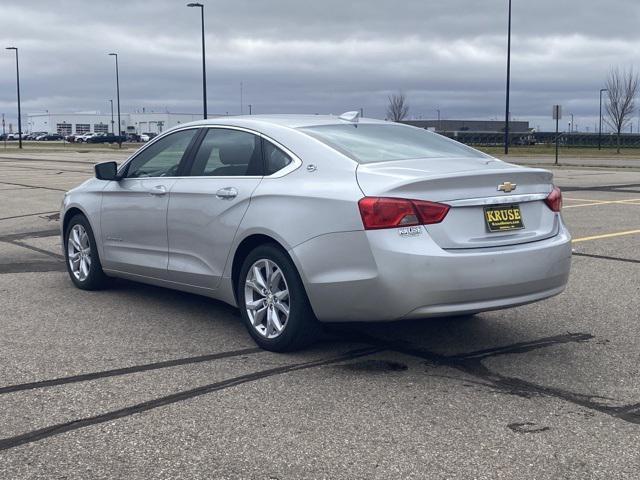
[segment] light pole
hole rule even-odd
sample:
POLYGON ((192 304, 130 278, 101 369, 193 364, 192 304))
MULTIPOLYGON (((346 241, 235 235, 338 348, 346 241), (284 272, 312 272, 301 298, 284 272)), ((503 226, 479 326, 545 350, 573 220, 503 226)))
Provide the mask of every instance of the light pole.
POLYGON ((602 124, 602 93, 606 91, 608 91, 608 89, 604 88, 600 89, 599 93, 600 99, 599 121, 598 146, 598 149, 601 150, 601 144, 602 124))
POLYGON ((19 68, 18 47, 6 47, 7 50, 15 50, 16 66, 17 95, 18 117, 18 129, 19 145, 19 149, 23 149, 22 142, 22 138, 21 115, 21 110, 20 91, 19 68))
POLYGON ((113 104, 113 100, 111 99, 108 101, 110 102, 111 116, 111 130, 113 135, 115 135, 114 124, 114 115, 113 104))
POLYGON ((252 104, 248 104, 249 114, 250 115, 252 115, 252 104))
POLYGON ((440 109, 436 109, 437 113, 438 131, 441 131, 441 113, 440 109))
POLYGON ((509 115, 510 107, 509 109, 510 91, 510 61, 511 39, 511 0, 509 0, 508 5, 508 34, 507 57, 507 67, 506 90, 506 98, 505 121, 504 153, 508 155, 509 149, 509 115))
POLYGON ((190 3, 186 5, 189 7, 197 7, 201 9, 201 17, 202 39, 202 72, 203 94, 203 118, 207 120, 207 104, 206 81, 206 74, 205 51, 205 38, 204 15, 204 5, 200 3, 190 3))
POLYGON ((118 127, 119 125, 118 132, 118 143, 120 149, 122 144, 121 133, 121 115, 120 104, 119 81, 118 53, 108 53, 109 56, 115 56, 116 79, 117 107, 118 127))

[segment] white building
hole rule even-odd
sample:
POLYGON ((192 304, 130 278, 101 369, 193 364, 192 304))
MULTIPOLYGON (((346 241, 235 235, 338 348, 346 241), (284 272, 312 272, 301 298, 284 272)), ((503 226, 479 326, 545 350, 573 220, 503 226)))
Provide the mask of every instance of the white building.
MULTIPOLYGON (((62 135, 79 134, 91 132, 100 133, 117 132, 117 113, 113 117, 114 125, 110 114, 103 114, 98 112, 80 113, 45 113, 27 114, 27 128, 22 128, 26 133, 37 132, 58 133, 62 135)), ((142 133, 160 133, 179 124, 201 119, 202 114, 162 113, 121 113, 122 132, 141 134, 142 133)))

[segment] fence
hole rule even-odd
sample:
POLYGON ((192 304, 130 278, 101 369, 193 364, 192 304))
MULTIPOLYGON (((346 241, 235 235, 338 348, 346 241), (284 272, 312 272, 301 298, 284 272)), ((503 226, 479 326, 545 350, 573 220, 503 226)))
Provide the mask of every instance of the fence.
MULTIPOLYGON (((480 146, 499 146, 504 144, 504 133, 496 132, 480 132, 459 131, 455 132, 438 132, 444 135, 465 144, 480 146)), ((509 143, 513 146, 542 144, 547 146, 555 143, 556 132, 535 132, 529 133, 517 132, 509 134, 509 143)), ((564 147, 598 147, 598 133, 560 132, 559 137, 559 144, 564 147)), ((640 148, 640 134, 623 133, 620 137, 620 148, 640 148)), ((617 144, 617 135, 608 133, 603 133, 601 138, 602 148, 614 148, 617 144)))

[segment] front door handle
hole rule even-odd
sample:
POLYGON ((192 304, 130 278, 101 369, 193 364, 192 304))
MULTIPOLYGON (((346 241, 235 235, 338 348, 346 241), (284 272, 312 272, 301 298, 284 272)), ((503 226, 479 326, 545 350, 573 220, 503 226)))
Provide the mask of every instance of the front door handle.
POLYGON ((236 188, 232 187, 225 187, 227 188, 222 188, 217 191, 216 194, 217 198, 222 199, 230 199, 234 198, 238 195, 238 191, 236 188))
POLYGON ((149 190, 149 194, 155 196, 164 195, 168 192, 167 191, 166 187, 163 185, 156 185, 149 190))

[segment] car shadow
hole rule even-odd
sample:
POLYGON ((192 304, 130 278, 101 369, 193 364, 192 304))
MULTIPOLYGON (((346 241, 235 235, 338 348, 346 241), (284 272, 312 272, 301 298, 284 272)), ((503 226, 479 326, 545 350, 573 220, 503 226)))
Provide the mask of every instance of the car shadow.
MULTIPOLYGON (((492 346, 515 342, 530 336, 526 331, 526 326, 522 326, 515 322, 507 322, 488 313, 476 315, 382 322, 324 323, 322 336, 314 346, 309 347, 309 351, 328 349, 334 350, 339 344, 352 343, 402 342, 443 354, 454 354, 492 346)), ((221 301, 199 295, 136 282, 122 279, 113 279, 109 289, 132 300, 159 303, 162 309, 170 309, 174 315, 188 315, 189 321, 204 322, 213 329, 217 327, 230 328, 243 334, 244 326, 238 309, 221 301)))

